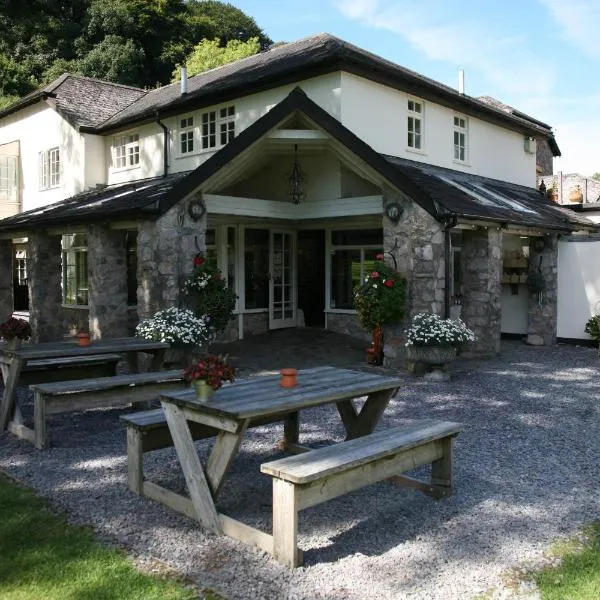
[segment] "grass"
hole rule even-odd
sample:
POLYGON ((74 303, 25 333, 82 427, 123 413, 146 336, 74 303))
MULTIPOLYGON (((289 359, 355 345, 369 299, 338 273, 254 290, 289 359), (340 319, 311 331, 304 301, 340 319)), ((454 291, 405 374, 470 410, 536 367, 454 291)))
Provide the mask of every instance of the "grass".
POLYGON ((553 556, 561 558, 561 564, 557 567, 545 569, 537 574, 535 578, 543 600, 597 600, 600 596, 600 521, 591 524, 583 529, 581 535, 556 545, 552 549, 553 556))
MULTIPOLYGON (((51 511, 47 503, 28 489, 16 483, 0 473, 0 597, 4 600, 142 600, 189 600, 202 597, 181 582, 171 578, 154 576, 137 571, 126 556, 118 550, 105 547, 95 540, 93 533, 90 529, 68 524, 64 515, 58 515, 51 511)), ((209 591, 205 598, 215 597, 209 591)))

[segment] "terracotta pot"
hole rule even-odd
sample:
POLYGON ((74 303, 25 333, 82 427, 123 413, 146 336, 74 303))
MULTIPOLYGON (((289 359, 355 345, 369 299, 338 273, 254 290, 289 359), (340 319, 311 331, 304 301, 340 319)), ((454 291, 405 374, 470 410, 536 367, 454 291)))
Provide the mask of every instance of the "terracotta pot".
POLYGON ((280 374, 281 374, 280 386, 287 388, 295 387, 297 384, 297 370, 294 368, 287 368, 281 370, 280 374))
POLYGON ((431 365, 443 365, 455 359, 457 354, 457 347, 435 346, 417 346, 411 345, 407 347, 407 358, 412 361, 419 362, 431 365))
POLYGON ((576 185, 575 187, 571 189, 569 196, 569 201, 573 203, 582 203, 583 201, 583 193, 580 186, 576 185))
POLYGON ((211 400, 214 395, 215 391, 205 380, 198 379, 193 382, 193 386, 196 395, 196 399, 201 402, 207 402, 211 400))
POLYGON ((77 335, 78 342, 80 346, 89 346, 90 344, 90 334, 85 332, 82 332, 78 334, 77 335))

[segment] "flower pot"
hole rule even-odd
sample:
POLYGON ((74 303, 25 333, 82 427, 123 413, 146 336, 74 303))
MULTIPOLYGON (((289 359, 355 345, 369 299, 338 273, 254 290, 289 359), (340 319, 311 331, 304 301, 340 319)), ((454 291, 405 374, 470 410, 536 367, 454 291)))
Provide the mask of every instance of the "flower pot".
POLYGON ((419 362, 430 365, 443 365, 455 359, 457 354, 457 348, 452 346, 419 346, 411 345, 407 347, 407 358, 412 361, 419 362))
POLYGON ((295 387, 297 384, 297 370, 294 368, 287 368, 281 370, 280 374, 281 374, 280 386, 286 388, 295 387))
POLYGON ((583 201, 583 193, 580 186, 576 185, 575 187, 570 190, 569 198, 569 202, 576 203, 582 203, 583 201))
POLYGON ((89 346, 90 344, 90 334, 85 332, 82 332, 78 334, 77 335, 78 342, 80 346, 89 346))
POLYGON ((210 386, 206 380, 196 380, 193 382, 193 386, 196 395, 196 399, 201 402, 207 402, 211 400, 215 392, 215 390, 210 386))

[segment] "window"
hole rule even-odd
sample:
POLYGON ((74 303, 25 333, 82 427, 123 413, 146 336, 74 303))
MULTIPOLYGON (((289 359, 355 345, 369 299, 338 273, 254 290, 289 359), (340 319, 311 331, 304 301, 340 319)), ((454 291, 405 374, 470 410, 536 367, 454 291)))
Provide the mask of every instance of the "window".
POLYGON ((17 192, 17 156, 0 156, 0 199, 16 202, 18 197, 17 192))
POLYGON ((454 116, 453 136, 454 160, 463 162, 466 161, 467 143, 467 121, 465 117, 459 116, 454 116))
POLYGON ((367 274, 373 270, 376 255, 382 253, 383 243, 383 234, 381 228, 371 230, 343 230, 331 232, 330 279, 330 296, 329 307, 337 309, 354 309, 354 289, 363 282, 367 274))
POLYGON ((235 108, 233 105, 221 108, 217 110, 209 111, 202 113, 201 118, 201 150, 207 150, 223 146, 230 142, 235 136, 235 108))
POLYGON ((140 161, 140 155, 139 134, 131 134, 117 137, 114 139, 113 150, 113 167, 119 169, 136 166, 140 161))
POLYGON ((63 294, 63 303, 69 305, 75 305, 86 306, 88 303, 88 280, 87 257, 87 240, 85 234, 69 234, 62 237, 62 247, 63 251, 62 260, 62 266, 63 278, 62 282, 63 294))
POLYGON ((188 154, 194 152, 194 120, 193 115, 189 117, 186 117, 180 120, 179 145, 181 154, 188 154))
POLYGON ((40 190, 44 190, 59 187, 60 185, 60 155, 59 148, 55 148, 42 152, 39 155, 39 170, 40 190))
POLYGON ((15 260, 14 265, 14 272, 15 276, 16 284, 20 286, 27 286, 27 262, 26 251, 21 250, 16 252, 15 260))
POLYGON ((244 235, 245 303, 245 309, 264 309, 269 307, 269 230, 265 229, 255 229, 245 228, 244 235))
POLYGON ((422 133, 423 129, 424 107, 422 102, 420 101, 409 99, 408 101, 407 134, 407 147, 414 149, 421 150, 423 147, 422 133))

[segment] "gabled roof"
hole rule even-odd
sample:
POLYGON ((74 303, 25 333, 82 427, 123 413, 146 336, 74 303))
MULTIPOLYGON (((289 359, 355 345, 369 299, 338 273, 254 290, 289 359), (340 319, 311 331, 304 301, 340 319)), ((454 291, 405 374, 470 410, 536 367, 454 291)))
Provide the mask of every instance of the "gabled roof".
POLYGON ((110 118, 99 128, 99 132, 106 133, 155 119, 158 111, 163 117, 228 101, 263 90, 323 74, 341 70, 396 88, 528 135, 550 136, 551 131, 549 126, 504 111, 385 59, 329 34, 324 33, 286 44, 191 77, 188 81, 188 93, 181 95, 179 82, 149 92, 127 108, 110 118))
POLYGON ((48 85, 29 94, 4 110, 0 112, 0 119, 15 112, 40 101, 47 101, 72 125, 76 128, 94 128, 112 116, 147 94, 146 90, 66 73, 48 85))
POLYGON ((267 134, 295 115, 302 115, 373 170, 385 181, 408 196, 436 219, 442 221, 452 217, 468 220, 487 221, 568 232, 583 228, 598 229, 592 222, 551 202, 535 189, 379 154, 308 97, 300 88, 295 88, 287 97, 206 161, 194 171, 120 185, 84 193, 67 200, 18 215, 0 221, 0 232, 24 231, 56 225, 81 224, 104 220, 147 219, 162 214, 205 184, 215 174, 242 154, 249 150, 267 134))

